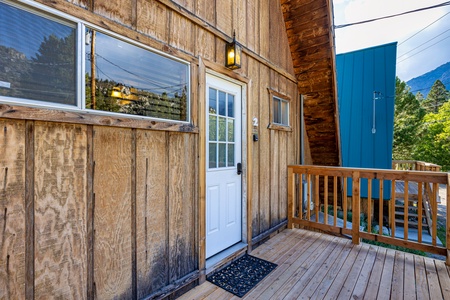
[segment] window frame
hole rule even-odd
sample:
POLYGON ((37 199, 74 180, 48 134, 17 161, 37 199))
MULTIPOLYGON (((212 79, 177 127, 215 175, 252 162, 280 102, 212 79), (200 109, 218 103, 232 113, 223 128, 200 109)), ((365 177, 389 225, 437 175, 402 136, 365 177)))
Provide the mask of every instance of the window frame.
POLYGON ((291 116, 291 98, 288 96, 278 92, 270 88, 268 88, 269 98, 269 108, 270 106, 269 115, 269 124, 268 129, 286 131, 292 131, 292 128, 290 124, 291 116), (278 123, 274 122, 274 99, 277 99, 287 103, 287 112, 288 120, 287 124, 278 123))
POLYGON ((76 57, 75 62, 76 78, 75 76, 76 93, 75 97, 76 105, 73 105, 14 97, 0 96, 0 104, 5 104, 36 108, 49 109, 73 112, 92 115, 118 118, 135 119, 152 122, 176 123, 181 124, 191 124, 192 120, 191 111, 191 87, 192 81, 191 74, 191 62, 171 55, 139 42, 76 17, 67 14, 39 3, 32 3, 19 1, 18 3, 7 0, 0 0, 0 2, 50 20, 71 26, 73 25, 76 31, 76 46, 75 53, 76 57), (90 28, 110 37, 118 39, 122 41, 164 57, 181 63, 185 65, 187 69, 186 114, 186 120, 176 120, 153 117, 106 111, 90 109, 85 107, 86 101, 85 93, 86 91, 86 83, 85 74, 86 70, 85 61, 86 57, 85 50, 85 46, 86 38, 84 33, 86 28, 90 28))

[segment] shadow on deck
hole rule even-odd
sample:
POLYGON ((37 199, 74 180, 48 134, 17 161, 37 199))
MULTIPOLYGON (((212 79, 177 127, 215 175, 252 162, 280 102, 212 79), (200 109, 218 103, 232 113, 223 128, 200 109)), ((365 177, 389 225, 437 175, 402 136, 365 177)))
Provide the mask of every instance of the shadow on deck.
MULTIPOLYGON (((286 229, 253 251, 252 255, 274 262, 279 266, 242 299, 387 299, 450 299, 450 282, 449 269, 443 261, 433 259, 366 244, 354 245, 347 239, 300 229, 286 229)), ((208 282, 206 282, 183 295, 178 299, 240 299, 235 296, 208 282)))

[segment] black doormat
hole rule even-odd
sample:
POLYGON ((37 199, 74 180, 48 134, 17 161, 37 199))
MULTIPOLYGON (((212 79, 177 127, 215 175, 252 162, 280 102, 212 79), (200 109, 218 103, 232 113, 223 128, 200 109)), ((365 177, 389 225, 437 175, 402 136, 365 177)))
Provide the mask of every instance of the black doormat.
POLYGON ((277 267, 277 265, 259 258, 252 256, 246 254, 229 265, 207 277, 208 281, 237 296, 242 297, 256 285, 266 276, 277 267))

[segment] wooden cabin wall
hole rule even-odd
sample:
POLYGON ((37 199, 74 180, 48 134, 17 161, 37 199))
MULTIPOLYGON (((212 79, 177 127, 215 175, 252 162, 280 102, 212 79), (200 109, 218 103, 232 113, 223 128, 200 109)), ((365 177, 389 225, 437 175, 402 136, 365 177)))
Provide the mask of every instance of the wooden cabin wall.
MULTIPOLYGON (((0 220, 2 227, 0 250, 0 299, 46 298, 50 295, 63 298, 141 298, 148 295, 161 296, 198 277, 200 236, 199 227, 199 136, 205 128, 181 133, 180 126, 152 125, 147 128, 120 120, 70 117, 54 117, 44 109, 27 110, 18 106, 12 110, 0 104, 0 220)), ((39 0, 40 3, 191 62, 191 124, 199 125, 198 95, 205 92, 196 88, 198 81, 198 61, 200 57, 223 67, 225 39, 230 40, 234 30, 238 41, 245 47, 242 66, 236 73, 248 79, 247 108, 248 118, 258 117, 258 142, 252 142, 252 129, 248 128, 247 143, 251 144, 247 159, 252 168, 248 177, 250 230, 252 240, 259 240, 287 219, 287 165, 300 163, 300 110, 297 86, 279 0, 216 1, 204 0, 70 0, 39 0), (268 88, 290 98, 291 131, 268 129, 271 100, 268 88)))

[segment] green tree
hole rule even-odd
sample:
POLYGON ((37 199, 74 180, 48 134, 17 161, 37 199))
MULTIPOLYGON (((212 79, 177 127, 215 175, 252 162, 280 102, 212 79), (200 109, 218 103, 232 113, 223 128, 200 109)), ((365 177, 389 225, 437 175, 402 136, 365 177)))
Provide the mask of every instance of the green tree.
POLYGON ((414 159, 425 161, 441 165, 443 171, 450 171, 450 102, 448 101, 439 108, 438 113, 428 113, 423 120, 423 125, 419 134, 418 137, 417 151, 415 153, 414 159))
POLYGON ((422 104, 425 109, 427 113, 432 112, 437 113, 440 107, 446 102, 450 99, 450 94, 443 83, 439 80, 436 80, 431 89, 427 97, 422 103, 422 104))
POLYGON ((393 159, 401 160, 404 159, 411 159, 416 150, 417 142, 417 137, 425 112, 420 103, 411 91, 409 86, 397 77, 396 80, 396 89, 394 119, 394 129, 393 152, 393 159))

